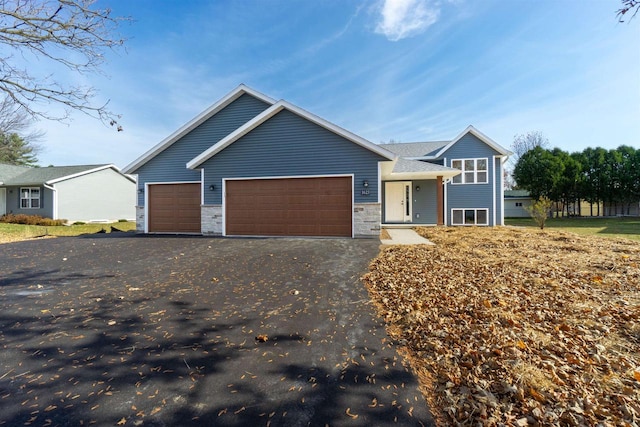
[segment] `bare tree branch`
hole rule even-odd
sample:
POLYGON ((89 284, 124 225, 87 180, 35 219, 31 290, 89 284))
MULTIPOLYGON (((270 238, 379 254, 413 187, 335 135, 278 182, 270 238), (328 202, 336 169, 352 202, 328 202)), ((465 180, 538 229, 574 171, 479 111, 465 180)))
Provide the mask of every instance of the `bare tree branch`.
POLYGON ((640 9, 640 0, 621 0, 622 4, 622 8, 618 9, 616 15, 620 23, 625 22, 625 16, 630 12, 632 12, 631 16, 628 19, 629 21, 634 18, 640 9))
POLYGON ((18 106, 22 107, 26 113, 36 118, 65 121, 72 110, 77 110, 96 118, 121 130, 118 121, 120 117, 107 109, 108 104, 94 104, 95 90, 90 87, 59 84, 52 75, 36 78, 26 68, 20 68, 14 59, 17 53, 24 59, 29 56, 54 62, 82 75, 101 73, 100 67, 105 63, 104 51, 114 50, 123 46, 125 39, 118 36, 116 31, 119 24, 130 19, 112 16, 110 9, 93 9, 95 0, 0 0, 0 44, 7 48, 0 56, 0 90, 18 106), (64 107, 64 114, 54 114, 41 107, 43 105, 58 104, 64 107))

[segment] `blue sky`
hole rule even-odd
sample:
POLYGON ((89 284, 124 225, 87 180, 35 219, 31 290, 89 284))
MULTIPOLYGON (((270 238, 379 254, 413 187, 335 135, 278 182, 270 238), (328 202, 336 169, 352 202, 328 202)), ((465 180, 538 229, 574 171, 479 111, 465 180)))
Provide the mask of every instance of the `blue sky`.
MULTIPOLYGON (((117 132, 98 121, 75 112, 68 123, 40 121, 34 126, 45 131, 40 165, 111 163, 124 167, 242 82, 274 99, 285 99, 375 143, 452 139, 470 124, 507 148, 516 134, 541 130, 555 147, 577 152, 589 146, 614 148, 622 144, 640 147, 640 15, 629 23, 618 23, 614 12, 621 6, 619 0, 537 0, 269 1, 265 0, 219 1, 100 0, 98 6, 112 8, 116 15, 130 16, 134 22, 120 26, 122 34, 129 38, 125 50, 109 54, 102 75, 77 76, 56 69, 55 79, 93 85, 99 92, 98 101, 109 101, 111 110, 122 115, 123 132, 117 132)), ((49 64, 38 62, 31 65, 45 73, 49 64)))

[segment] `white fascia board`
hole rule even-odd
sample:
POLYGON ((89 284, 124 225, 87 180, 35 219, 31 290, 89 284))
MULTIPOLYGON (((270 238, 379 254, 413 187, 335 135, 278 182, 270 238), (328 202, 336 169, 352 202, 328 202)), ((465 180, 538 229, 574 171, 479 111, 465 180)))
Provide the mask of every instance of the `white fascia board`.
POLYGON ((463 137, 467 134, 471 133, 483 142, 503 156, 508 156, 512 153, 503 147, 481 132, 471 125, 468 126, 468 127, 449 143, 440 150, 433 158, 438 158, 442 156, 448 149, 459 141, 463 137))
POLYGON ((285 109, 351 141, 381 156, 390 160, 395 160, 397 156, 393 153, 342 128, 333 124, 286 101, 280 100, 245 124, 190 161, 186 165, 188 169, 195 169, 228 146, 242 137, 281 111, 285 109))
POLYGON ((117 172, 133 182, 136 182, 125 175, 124 176, 116 166, 112 164, 108 164, 95 168, 73 174, 54 179, 45 182, 45 184, 50 185, 63 181, 75 178, 92 173, 111 168, 117 172))
POLYGON ((216 114, 244 94, 248 94, 268 104, 272 105, 277 101, 259 92, 254 90, 243 84, 240 85, 180 128, 124 168, 123 171, 125 174, 133 172, 188 133, 216 114))

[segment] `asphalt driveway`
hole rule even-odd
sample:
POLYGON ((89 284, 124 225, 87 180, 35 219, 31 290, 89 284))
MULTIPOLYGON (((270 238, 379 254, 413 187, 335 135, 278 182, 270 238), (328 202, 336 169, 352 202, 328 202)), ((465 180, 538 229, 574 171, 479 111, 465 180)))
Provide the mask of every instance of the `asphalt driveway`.
POLYGON ((97 235, 74 238, 58 238, 0 245, 0 426, 30 425, 39 426, 189 426, 307 426, 432 425, 431 419, 416 380, 403 366, 374 311, 359 279, 378 250, 379 241, 343 239, 221 239, 197 237, 149 237, 97 235), (265 335, 265 343, 255 339, 265 335))

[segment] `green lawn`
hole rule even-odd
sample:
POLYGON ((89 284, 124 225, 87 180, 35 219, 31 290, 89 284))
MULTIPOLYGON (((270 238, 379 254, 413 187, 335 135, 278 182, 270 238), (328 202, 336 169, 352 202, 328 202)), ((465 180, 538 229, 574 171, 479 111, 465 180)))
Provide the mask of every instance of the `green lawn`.
POLYGON ((84 234, 92 234, 103 230, 110 232, 112 226, 120 230, 125 231, 135 230, 135 222, 117 222, 109 224, 97 223, 79 225, 61 226, 38 226, 0 223, 0 243, 5 243, 15 241, 24 240, 36 237, 51 236, 76 236, 84 234))
MULTIPOLYGON (((640 241, 640 218, 636 217, 595 218, 589 217, 581 218, 556 218, 548 219, 544 228, 555 229, 559 229, 585 235, 595 235, 607 237, 625 238, 640 241)), ((505 224, 515 226, 538 227, 531 218, 505 218, 505 224)))

